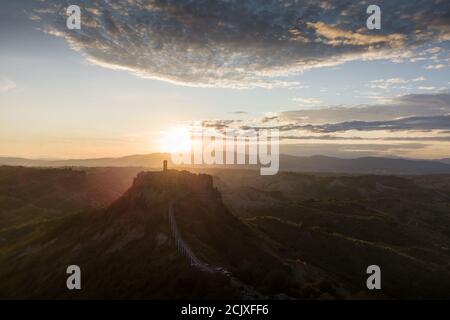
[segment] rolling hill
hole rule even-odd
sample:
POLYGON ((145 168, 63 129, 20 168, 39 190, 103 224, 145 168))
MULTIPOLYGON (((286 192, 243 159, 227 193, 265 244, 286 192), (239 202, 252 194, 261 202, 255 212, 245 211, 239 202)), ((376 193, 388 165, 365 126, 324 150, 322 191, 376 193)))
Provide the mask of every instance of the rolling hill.
POLYGON ((89 298, 132 298, 158 299, 193 298, 239 298, 277 294, 289 288, 281 288, 274 277, 282 276, 291 280, 291 286, 295 287, 296 283, 288 266, 257 241, 251 229, 230 213, 221 200, 220 194, 213 186, 211 176, 176 171, 140 173, 135 179, 131 187, 116 201, 104 209, 94 209, 59 217, 38 223, 38 228, 24 230, 20 224, 16 226, 15 231, 0 231, 0 238, 5 239, 0 244, 0 298, 89 298), (196 255, 214 270, 221 268, 219 272, 206 272, 190 265, 184 255, 177 250, 169 223, 168 212, 171 203, 175 203, 174 210, 180 234, 196 255), (65 288, 66 268, 72 264, 79 265, 83 272, 83 290, 72 292, 65 288), (223 270, 227 270, 233 276, 227 276, 223 270))
POLYGON ((328 174, 282 172, 276 176, 261 176, 254 170, 211 170, 213 176, 173 170, 162 172, 140 172, 140 168, 86 168, 82 169, 2 167, 0 174, 0 299, 44 298, 95 299, 162 299, 227 298, 250 299, 265 297, 282 299, 409 298, 450 298, 450 215, 450 175, 413 175, 409 176, 328 174), (365 285, 367 265, 378 264, 382 270, 382 292, 369 292, 365 285), (66 267, 73 264, 82 268, 83 291, 68 291, 65 286, 66 267))
MULTIPOLYGON (((390 174, 429 174, 450 173, 450 164, 441 161, 427 160, 418 160, 394 158, 389 158, 369 157, 350 159, 344 159, 322 156, 300 157, 282 154, 280 157, 280 170, 284 171, 303 172, 353 173, 390 174)), ((170 162, 170 154, 155 153, 146 155, 135 155, 117 158, 82 159, 62 160, 33 160, 21 158, 16 158, 0 157, 0 165, 38 167, 142 167, 160 169, 163 161, 167 159, 170 167, 182 169, 203 168, 252 169, 256 169, 256 166, 230 165, 200 166, 202 165, 188 166, 177 166, 170 162)))

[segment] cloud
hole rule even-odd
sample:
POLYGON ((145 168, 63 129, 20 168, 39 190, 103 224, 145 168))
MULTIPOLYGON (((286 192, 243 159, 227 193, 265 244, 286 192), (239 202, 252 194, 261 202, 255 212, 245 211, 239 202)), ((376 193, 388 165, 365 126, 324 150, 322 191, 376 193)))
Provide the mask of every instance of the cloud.
POLYGON ((389 99, 390 103, 381 105, 350 107, 337 107, 287 111, 279 113, 269 113, 260 119, 247 122, 242 120, 209 120, 203 121, 203 127, 222 129, 229 128, 246 130, 255 129, 277 129, 283 132, 301 131, 324 134, 351 131, 392 131, 450 131, 450 94, 412 94, 389 99))
POLYGON ((413 94, 389 98, 387 104, 352 107, 342 106, 338 107, 295 110, 275 113, 265 113, 260 119, 235 120, 231 119, 221 120, 206 120, 202 122, 203 128, 216 129, 224 134, 226 129, 236 133, 244 130, 279 129, 282 150, 287 150, 291 153, 302 154, 323 154, 341 156, 358 156, 369 155, 425 157, 432 155, 436 158, 449 156, 450 138, 450 94, 445 93, 440 94, 413 94))
POLYGON ((441 69, 448 67, 447 65, 441 64, 436 64, 434 65, 430 65, 426 66, 426 69, 430 70, 434 70, 441 69))
POLYGON ((324 103, 320 100, 315 98, 293 98, 292 101, 296 102, 301 106, 307 106, 305 107, 312 106, 317 106, 324 103))
POLYGON ((325 135, 286 135, 280 136, 280 140, 316 140, 339 141, 343 141, 347 140, 354 141, 418 141, 441 142, 450 142, 450 136, 406 136, 384 137, 377 137, 373 138, 369 137, 349 136, 345 136, 331 135, 327 134, 325 135))
POLYGON ((430 91, 435 91, 439 89, 439 88, 432 86, 419 86, 418 88, 419 90, 430 91))
POLYGON ((446 116, 420 117, 410 117, 396 120, 382 121, 355 121, 331 123, 320 125, 302 124, 292 123, 266 127, 268 126, 253 126, 243 125, 241 128, 245 130, 254 129, 277 129, 280 131, 302 130, 319 133, 328 133, 341 132, 353 130, 360 131, 405 131, 409 130, 420 131, 443 130, 450 130, 450 115, 446 116))
POLYGON ((396 120, 384 121, 354 121, 338 123, 314 126, 308 125, 299 128, 302 129, 306 129, 317 132, 323 132, 327 133, 334 132, 339 132, 352 130, 363 131, 373 131, 377 130, 390 131, 405 131, 410 130, 419 131, 442 130, 450 130, 450 116, 433 116, 431 117, 410 117, 396 120))
POLYGON ((424 44, 450 39, 450 3, 446 1, 412 0, 386 1, 381 4, 383 15, 382 29, 374 31, 366 29, 366 9, 372 1, 292 0, 189 0, 167 1, 157 0, 71 1, 82 6, 82 29, 78 31, 66 29, 65 5, 60 1, 52 0, 39 3, 39 7, 30 13, 46 32, 65 38, 72 48, 85 54, 88 60, 97 65, 118 70, 125 70, 142 77, 167 81, 173 83, 194 86, 214 86, 240 88, 258 87, 267 88, 293 86, 281 78, 307 69, 335 65, 349 61, 359 60, 415 58, 417 50, 424 44))
POLYGON ((247 121, 239 120, 213 120, 202 122, 206 128, 241 130, 277 129, 280 133, 280 139, 290 146, 294 142, 308 142, 322 147, 314 150, 322 150, 322 153, 330 154, 339 149, 339 154, 356 151, 354 150, 391 154, 398 154, 415 146, 419 149, 429 148, 435 148, 439 154, 446 154, 450 141, 450 94, 412 94, 389 99, 389 104, 354 107, 337 107, 289 111, 278 113, 270 113, 259 119, 247 121), (344 149, 341 148, 349 142, 353 143, 344 149), (335 147, 323 147, 328 144, 335 147), (371 151, 367 148, 372 144, 371 151))
POLYGON ((273 116, 266 116, 261 119, 261 122, 264 123, 268 123, 272 121, 278 120, 280 118, 276 115, 271 115, 273 116))
POLYGON ((411 79, 407 79, 396 77, 398 78, 380 79, 372 81, 371 80, 369 87, 373 89, 390 89, 395 88, 395 85, 401 85, 410 83, 414 83, 424 81, 427 79, 423 76, 415 78, 411 79))
POLYGON ((17 86, 15 82, 9 79, 2 77, 0 77, 0 92, 7 92, 15 89, 17 86))
POLYGON ((202 127, 205 128, 226 129, 225 128, 229 127, 229 125, 233 123, 240 122, 239 120, 204 120, 202 123, 202 127))
POLYGON ((231 114, 244 115, 249 113, 245 111, 234 111, 230 113, 233 113, 231 114))
POLYGON ((279 115, 280 120, 288 122, 294 122, 302 124, 321 124, 337 122, 342 122, 359 120, 364 121, 377 121, 418 116, 432 116, 445 115, 450 113, 450 94, 443 93, 441 94, 413 94, 390 98, 385 98, 387 103, 378 105, 367 105, 348 107, 325 107, 317 109, 296 110, 281 112, 279 115))
POLYGON ((405 35, 396 33, 387 35, 378 35, 366 34, 354 32, 321 22, 312 23, 307 21, 307 26, 314 29, 317 35, 325 37, 324 43, 334 46, 350 45, 361 46, 366 46, 378 44, 388 44, 394 47, 396 46, 401 47, 406 39, 405 35))

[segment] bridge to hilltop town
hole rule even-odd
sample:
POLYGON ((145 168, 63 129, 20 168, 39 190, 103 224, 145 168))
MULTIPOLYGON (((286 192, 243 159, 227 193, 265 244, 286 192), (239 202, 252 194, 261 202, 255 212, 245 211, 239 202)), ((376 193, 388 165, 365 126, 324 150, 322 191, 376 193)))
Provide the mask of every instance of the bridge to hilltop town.
MULTIPOLYGON (((212 267, 197 257, 191 248, 183 239, 178 227, 174 211, 174 207, 175 199, 169 202, 168 215, 168 220, 169 222, 171 235, 174 240, 177 252, 189 261, 191 267, 195 268, 203 272, 222 274, 230 279, 230 284, 241 292, 242 297, 250 299, 261 299, 266 298, 253 288, 245 284, 235 277, 227 269, 220 267, 212 267)), ((163 163, 163 172, 167 172, 167 162, 166 159, 163 163)))
POLYGON ((199 259, 193 252, 190 248, 188 244, 184 241, 179 231, 174 214, 174 208, 173 210, 174 201, 171 201, 169 205, 168 217, 172 236, 175 241, 176 246, 179 253, 187 259, 189 260, 191 266, 199 269, 204 272, 215 273, 222 270, 218 268, 213 268, 204 262, 199 259))
POLYGON ((244 298, 249 299, 263 299, 266 298, 253 288, 247 285, 235 277, 228 271, 224 268, 218 267, 214 267, 210 266, 206 263, 197 257, 189 246, 183 239, 177 225, 175 216, 174 211, 174 201, 171 201, 169 205, 168 216, 172 238, 174 239, 177 250, 179 254, 186 258, 190 262, 190 266, 204 272, 221 274, 228 277, 231 285, 239 290, 244 298))

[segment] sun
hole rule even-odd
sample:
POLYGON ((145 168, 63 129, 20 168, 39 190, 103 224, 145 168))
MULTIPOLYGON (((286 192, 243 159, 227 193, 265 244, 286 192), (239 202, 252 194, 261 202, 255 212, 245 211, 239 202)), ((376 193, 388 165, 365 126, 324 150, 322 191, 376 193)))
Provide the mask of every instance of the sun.
POLYGON ((163 131, 159 140, 159 145, 162 152, 173 153, 179 153, 190 152, 192 144, 191 139, 191 128, 187 126, 183 126, 179 125, 181 126, 176 126, 172 127, 167 130, 163 131))

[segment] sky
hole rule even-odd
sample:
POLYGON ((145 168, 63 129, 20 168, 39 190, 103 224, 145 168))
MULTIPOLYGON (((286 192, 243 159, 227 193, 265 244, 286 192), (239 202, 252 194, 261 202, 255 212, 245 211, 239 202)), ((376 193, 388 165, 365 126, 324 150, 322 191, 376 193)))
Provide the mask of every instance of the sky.
POLYGON ((355 1, 241 0, 177 0, 19 1, 1 0, 0 5, 0 155, 34 158, 95 158, 166 151, 160 138, 173 127, 199 121, 210 127, 251 128, 272 128, 280 130, 282 152, 298 155, 321 154, 342 157, 381 156, 429 159, 450 158, 450 2, 443 0, 355 1), (69 30, 66 25, 66 9, 71 3, 81 7, 81 30, 69 30), (366 8, 373 3, 381 7, 381 30, 368 30, 366 8))

